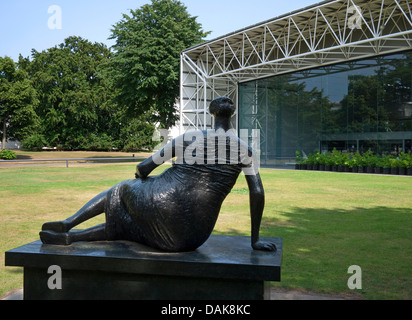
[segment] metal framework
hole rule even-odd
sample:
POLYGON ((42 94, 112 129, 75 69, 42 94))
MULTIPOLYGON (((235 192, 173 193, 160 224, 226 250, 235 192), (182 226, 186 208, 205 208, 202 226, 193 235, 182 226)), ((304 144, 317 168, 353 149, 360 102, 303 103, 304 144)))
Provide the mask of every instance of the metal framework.
MULTIPOLYGON (((238 105, 237 92, 239 83, 312 68, 412 49, 412 4, 410 0, 335 0, 322 2, 295 12, 240 30, 219 38, 188 49, 182 52, 181 58, 180 133, 194 130, 211 128, 213 119, 208 112, 208 105, 214 98, 225 95, 231 97, 238 105)), ((237 128, 238 116, 233 119, 234 128, 237 128)))

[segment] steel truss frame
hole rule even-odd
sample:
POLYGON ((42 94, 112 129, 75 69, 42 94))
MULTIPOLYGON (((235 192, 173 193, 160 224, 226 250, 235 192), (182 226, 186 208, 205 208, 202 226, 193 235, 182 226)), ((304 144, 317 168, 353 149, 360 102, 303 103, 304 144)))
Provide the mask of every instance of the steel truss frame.
MULTIPOLYGON (((194 130, 212 128, 213 120, 208 111, 208 104, 216 97, 225 95, 230 97, 238 104, 237 94, 239 83, 312 68, 412 49, 412 5, 409 0, 336 0, 323 2, 315 5, 244 29, 188 49, 182 52, 181 59, 180 133, 194 130)), ((237 128, 238 118, 237 113, 233 120, 234 127, 237 128)))

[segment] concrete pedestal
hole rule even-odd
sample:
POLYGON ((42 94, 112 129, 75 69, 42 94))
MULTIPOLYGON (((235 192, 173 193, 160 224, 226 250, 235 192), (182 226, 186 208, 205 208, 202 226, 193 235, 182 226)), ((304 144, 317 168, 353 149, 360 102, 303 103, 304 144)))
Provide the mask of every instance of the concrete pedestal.
POLYGON ((44 245, 38 241, 5 253, 6 266, 24 267, 24 299, 29 300, 231 300, 265 300, 265 282, 281 280, 282 238, 262 238, 276 243, 278 251, 273 253, 252 250, 249 237, 213 236, 196 252, 182 253, 168 253, 160 252, 142 245, 126 241, 78 243, 66 247, 62 246, 44 245), (48 271, 50 266, 58 266, 61 271, 61 281, 62 289, 49 289, 60 274, 48 271))

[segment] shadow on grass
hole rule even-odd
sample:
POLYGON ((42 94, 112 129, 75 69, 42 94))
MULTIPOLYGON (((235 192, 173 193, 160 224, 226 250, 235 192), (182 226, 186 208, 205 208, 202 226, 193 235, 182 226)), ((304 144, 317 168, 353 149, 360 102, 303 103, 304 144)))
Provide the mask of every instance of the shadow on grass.
MULTIPOLYGON (((290 207, 286 212, 279 212, 272 216, 264 216, 262 223, 260 236, 265 237, 283 237, 282 287, 303 289, 325 293, 354 294, 361 294, 368 299, 412 299, 412 208, 395 208, 378 206, 371 208, 335 209, 290 207), (354 265, 360 266, 363 273, 363 289, 358 291, 351 291, 348 287, 348 268, 354 265)), ((225 234, 238 235, 246 235, 233 228, 228 230, 225 234)))
POLYGON ((26 155, 18 154, 17 156, 17 160, 28 160, 32 159, 32 157, 28 155, 26 155))

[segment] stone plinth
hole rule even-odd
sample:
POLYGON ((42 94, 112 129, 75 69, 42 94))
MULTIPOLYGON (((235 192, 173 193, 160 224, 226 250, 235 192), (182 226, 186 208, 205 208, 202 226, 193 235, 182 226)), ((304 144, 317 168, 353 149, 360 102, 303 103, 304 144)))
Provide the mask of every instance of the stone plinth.
POLYGON ((104 242, 76 243, 70 246, 43 245, 40 241, 6 252, 5 256, 6 266, 24 267, 24 299, 31 300, 156 300, 263 300, 265 296, 265 282, 281 280, 282 238, 261 238, 276 243, 278 249, 277 253, 252 250, 249 237, 227 236, 212 236, 204 245, 195 252, 183 253, 168 253, 160 252, 139 244, 124 241, 114 242, 104 242), (55 274, 47 272, 50 266, 60 266, 62 289, 50 289, 48 283, 55 274))

